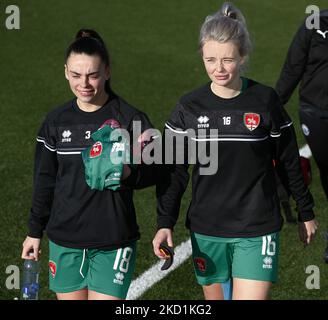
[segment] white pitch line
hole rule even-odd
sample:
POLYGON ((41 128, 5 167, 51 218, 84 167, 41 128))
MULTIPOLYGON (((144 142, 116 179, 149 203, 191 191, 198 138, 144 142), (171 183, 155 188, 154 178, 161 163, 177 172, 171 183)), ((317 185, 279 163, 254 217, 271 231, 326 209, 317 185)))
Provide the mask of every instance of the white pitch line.
POLYGON ((164 261, 160 261, 155 264, 136 279, 131 282, 131 285, 127 296, 127 300, 136 300, 144 293, 156 283, 166 277, 169 273, 173 271, 177 268, 191 256, 191 242, 189 238, 188 240, 182 243, 174 249, 175 254, 174 255, 174 261, 172 265, 169 269, 164 271, 160 270, 161 267, 164 261))
MULTIPOLYGON (((189 238, 188 240, 182 243, 178 246, 175 249, 174 261, 172 265, 168 270, 164 271, 160 270, 160 269, 164 261, 160 261, 155 264, 136 279, 132 281, 127 295, 127 300, 136 300, 156 283, 165 278, 168 274, 176 269, 191 256, 192 252, 191 247, 191 242, 189 238)), ((299 149, 299 155, 309 159, 312 155, 311 150, 307 144, 299 149)))

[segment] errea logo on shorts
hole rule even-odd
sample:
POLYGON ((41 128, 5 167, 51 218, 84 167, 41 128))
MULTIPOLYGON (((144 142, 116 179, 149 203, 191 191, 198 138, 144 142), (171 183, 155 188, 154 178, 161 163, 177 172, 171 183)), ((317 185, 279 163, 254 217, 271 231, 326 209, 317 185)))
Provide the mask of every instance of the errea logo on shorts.
POLYGON ((123 285, 124 278, 124 274, 120 272, 118 272, 115 274, 115 278, 117 278, 112 281, 115 283, 121 285, 123 285))
POLYGON ((271 257, 265 257, 263 260, 263 266, 262 264, 263 269, 272 269, 272 263, 273 261, 271 257))

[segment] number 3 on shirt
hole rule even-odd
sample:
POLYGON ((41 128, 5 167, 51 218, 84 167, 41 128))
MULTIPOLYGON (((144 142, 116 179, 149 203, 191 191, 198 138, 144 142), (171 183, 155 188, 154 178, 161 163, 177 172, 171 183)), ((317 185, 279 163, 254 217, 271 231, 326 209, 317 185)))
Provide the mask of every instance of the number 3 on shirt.
POLYGON ((117 252, 113 268, 116 271, 119 266, 119 271, 125 273, 128 271, 129 265, 130 260, 132 255, 133 249, 129 247, 125 247, 124 249, 121 248, 117 250, 117 252), (123 254, 122 252, 123 250, 123 254))
POLYGON ((263 236, 262 239, 262 255, 274 256, 276 251, 276 242, 273 240, 271 235, 267 235, 269 236, 263 236))

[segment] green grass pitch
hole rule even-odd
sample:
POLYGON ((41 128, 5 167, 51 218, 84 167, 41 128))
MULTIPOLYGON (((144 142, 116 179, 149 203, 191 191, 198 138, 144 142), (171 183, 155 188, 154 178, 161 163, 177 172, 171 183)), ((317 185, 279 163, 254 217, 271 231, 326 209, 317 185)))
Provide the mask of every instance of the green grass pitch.
MULTIPOLYGON (((204 83, 207 79, 197 48, 199 30, 205 16, 216 11, 222 2, 211 0, 168 0, 164 1, 150 0, 98 0, 94 1, 80 0, 30 0, 2 0, 0 4, 0 126, 1 130, 0 139, 1 156, 0 171, 0 299, 13 299, 19 295, 19 289, 8 290, 6 286, 8 265, 22 265, 20 257, 32 195, 32 179, 35 136, 41 122, 47 112, 72 97, 64 75, 64 51, 80 27, 94 28, 101 34, 108 45, 112 61, 112 87, 129 102, 147 113, 156 127, 160 129, 180 96, 184 93, 204 83), (15 3, 20 9, 20 30, 7 30, 5 24, 7 16, 6 7, 15 3)), ((234 2, 243 12, 246 18, 254 46, 246 75, 274 87, 291 40, 302 20, 306 17, 305 11, 306 5, 315 4, 322 9, 328 6, 326 1, 286 0, 255 0, 234 2)), ((318 235, 313 245, 304 249, 298 238, 296 226, 284 225, 281 235, 281 248, 279 281, 272 289, 272 299, 328 299, 328 266, 323 263, 322 256, 325 244, 321 237, 328 225, 328 208, 319 180, 318 173, 312 160, 314 179, 311 187, 316 203, 315 211, 320 225, 318 235), (317 265, 320 270, 320 290, 308 290, 305 285, 307 275, 304 270, 310 265, 317 265)), ((152 252, 151 241, 155 231, 155 195, 154 188, 136 192, 135 200, 142 237, 139 246, 136 276, 140 275, 157 261, 152 252)), ((144 294, 140 299, 203 299, 201 288, 195 282, 191 261, 189 260, 144 294)), ((47 244, 46 237, 42 243, 41 299, 54 299, 55 295, 48 290, 47 244)), ((175 230, 175 245, 188 238, 188 233, 184 227, 185 214, 190 197, 190 186, 184 197, 178 225, 175 230)), ((300 146, 304 144, 298 120, 297 105, 297 96, 295 93, 287 108, 294 121, 300 146)))

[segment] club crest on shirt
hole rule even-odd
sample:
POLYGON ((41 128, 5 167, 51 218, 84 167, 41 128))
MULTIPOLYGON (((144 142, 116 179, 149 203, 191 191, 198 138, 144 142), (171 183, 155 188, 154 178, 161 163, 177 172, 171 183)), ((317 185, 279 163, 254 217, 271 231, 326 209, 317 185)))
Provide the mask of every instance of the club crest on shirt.
POLYGON ((103 146, 102 148, 102 143, 99 141, 97 142, 91 147, 89 156, 91 157, 89 158, 94 158, 100 156, 102 152, 103 146))
POLYGON ((260 123, 260 115, 256 113, 245 113, 244 116, 244 123, 248 130, 249 129, 251 131, 255 130, 259 125, 260 123))
POLYGON ((49 263, 49 269, 51 274, 53 278, 55 278, 57 267, 55 262, 50 260, 49 263))
POLYGON ((197 269, 203 273, 205 273, 206 269, 206 261, 205 259, 200 257, 196 257, 195 259, 194 257, 194 261, 196 268, 197 266, 197 269))

